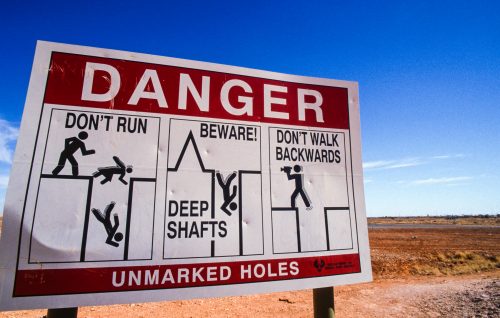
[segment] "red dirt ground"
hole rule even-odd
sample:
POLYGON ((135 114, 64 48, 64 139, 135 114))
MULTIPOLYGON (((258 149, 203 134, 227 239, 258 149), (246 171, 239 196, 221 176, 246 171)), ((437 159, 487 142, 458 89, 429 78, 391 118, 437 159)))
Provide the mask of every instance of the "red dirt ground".
MULTIPOLYGON (((374 281, 366 284, 336 287, 335 292, 336 317, 500 317, 500 226, 473 227, 456 226, 449 228, 438 227, 422 228, 378 228, 369 230, 374 277, 374 281)), ((139 304, 86 307, 79 308, 79 317, 146 317, 150 318, 165 317, 313 317, 312 290, 289 292, 235 297, 139 304)), ((0 317, 44 317, 46 310, 2 312, 0 317)))

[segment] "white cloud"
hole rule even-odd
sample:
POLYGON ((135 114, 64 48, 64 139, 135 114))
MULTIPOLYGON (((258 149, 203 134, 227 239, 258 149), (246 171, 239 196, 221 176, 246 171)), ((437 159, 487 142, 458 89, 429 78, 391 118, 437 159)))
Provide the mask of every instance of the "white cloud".
POLYGON ((426 163, 418 159, 409 159, 411 160, 406 160, 398 162, 391 164, 384 168, 385 169, 393 169, 411 167, 421 165, 426 163))
POLYGON ((443 160, 463 158, 467 156, 463 154, 445 154, 443 155, 439 155, 427 157, 422 157, 408 158, 393 160, 383 160, 364 162, 363 167, 364 170, 379 170, 394 169, 412 167, 427 164, 437 160, 443 160))
POLYGON ((393 169, 411 167, 421 165, 426 162, 418 158, 406 158, 408 159, 394 160, 385 160, 366 162, 363 163, 363 169, 367 170, 374 169, 382 169, 380 170, 389 169, 393 169))
POLYGON ((452 184, 463 183, 464 181, 468 181, 474 178, 467 176, 459 176, 457 177, 449 177, 435 178, 431 178, 415 180, 410 182, 411 185, 424 185, 443 184, 452 184))
POLYGON ((13 143, 17 140, 19 130, 6 120, 0 119, 0 162, 8 163, 9 165, 12 161, 13 149, 13 143))
POLYGON ((393 161, 372 161, 370 162, 363 162, 363 169, 374 169, 383 167, 388 165, 393 161))
POLYGON ((441 155, 433 156, 432 159, 437 159, 441 160, 446 159, 463 158, 466 156, 463 154, 447 154, 445 155, 441 155))
POLYGON ((9 179, 9 176, 7 175, 0 175, 0 189, 4 189, 7 188, 9 179))

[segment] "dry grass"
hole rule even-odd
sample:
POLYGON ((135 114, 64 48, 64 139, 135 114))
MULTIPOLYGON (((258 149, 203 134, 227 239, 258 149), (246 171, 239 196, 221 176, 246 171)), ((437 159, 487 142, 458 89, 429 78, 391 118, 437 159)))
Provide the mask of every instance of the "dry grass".
POLYGON ((376 278, 395 278, 407 276, 443 276, 494 271, 500 272, 500 227, 483 227, 479 228, 453 227, 451 228, 385 228, 369 230, 373 273, 376 278))
POLYGON ((476 273, 494 270, 500 268, 500 257, 498 256, 485 253, 481 253, 465 251, 454 251, 456 252, 439 253, 429 256, 429 260, 427 263, 419 264, 414 264, 410 270, 410 273, 414 275, 458 275, 476 273))
POLYGON ((446 225, 475 225, 496 226, 500 226, 500 215, 484 215, 482 216, 462 216, 418 217, 372 217, 368 218, 368 224, 423 224, 446 225))

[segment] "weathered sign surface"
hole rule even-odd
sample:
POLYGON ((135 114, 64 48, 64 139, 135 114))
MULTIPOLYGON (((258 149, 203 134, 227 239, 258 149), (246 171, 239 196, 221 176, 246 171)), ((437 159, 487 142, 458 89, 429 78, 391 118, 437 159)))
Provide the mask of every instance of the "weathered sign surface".
POLYGON ((2 243, 1 290, 1 309, 74 306, 219 296, 330 286, 371 280, 371 273, 362 179, 358 92, 357 83, 281 74, 257 70, 125 52, 43 42, 38 42, 37 49, 5 206, 2 243))

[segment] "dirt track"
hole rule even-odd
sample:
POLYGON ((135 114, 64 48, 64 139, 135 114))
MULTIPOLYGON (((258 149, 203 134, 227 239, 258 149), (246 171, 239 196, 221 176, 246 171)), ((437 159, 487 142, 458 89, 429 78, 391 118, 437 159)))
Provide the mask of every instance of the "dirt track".
MULTIPOLYGON (((490 227, 480 228, 460 228, 370 229, 370 240, 375 281, 367 284, 337 287, 335 291, 336 317, 500 317, 500 227, 490 227)), ((144 304, 86 307, 79 308, 79 317, 152 317, 312 317, 312 292, 308 290, 300 291, 259 295, 144 304)), ((0 317, 43 317, 45 310, 0 313, 0 317)))

